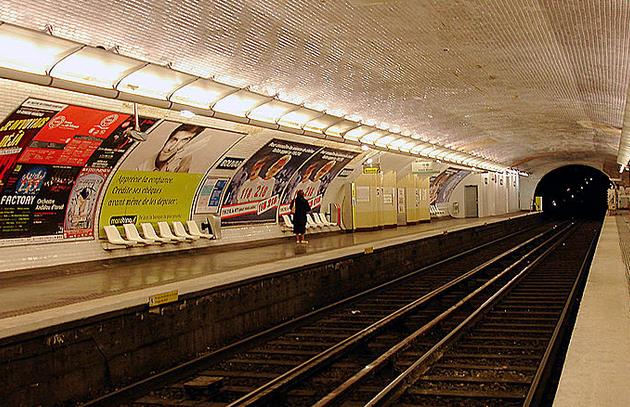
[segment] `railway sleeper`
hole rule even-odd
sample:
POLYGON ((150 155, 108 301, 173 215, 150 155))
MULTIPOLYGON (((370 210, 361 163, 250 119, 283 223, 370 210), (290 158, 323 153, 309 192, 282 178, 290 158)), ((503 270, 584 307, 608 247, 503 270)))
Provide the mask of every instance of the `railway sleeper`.
POLYGON ((465 394, 476 393, 476 397, 492 398, 496 397, 505 398, 524 398, 529 390, 529 384, 525 384, 519 383, 515 384, 511 383, 502 383, 494 381, 469 382, 457 381, 436 381, 428 380, 423 376, 413 384, 411 392, 428 392, 428 394, 442 394, 446 393, 465 394))
POLYGON ((451 407, 455 406, 476 407, 499 407, 522 406, 522 401, 525 397, 518 397, 518 395, 506 394, 499 394, 495 393, 495 397, 491 398, 477 394, 457 392, 440 393, 430 392, 421 392, 414 389, 406 393, 400 401, 399 406, 426 406, 437 407, 446 406, 451 407))

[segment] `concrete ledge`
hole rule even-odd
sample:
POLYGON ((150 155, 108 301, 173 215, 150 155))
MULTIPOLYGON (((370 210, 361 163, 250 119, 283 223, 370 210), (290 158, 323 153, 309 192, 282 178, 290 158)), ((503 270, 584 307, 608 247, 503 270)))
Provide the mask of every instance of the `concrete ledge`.
POLYGON ((630 300, 626 279, 626 269, 620 247, 620 236, 614 216, 608 216, 605 220, 583 295, 565 360, 564 366, 554 401, 554 406, 564 407, 589 406, 621 406, 630 404, 630 386, 628 372, 630 365, 630 300))

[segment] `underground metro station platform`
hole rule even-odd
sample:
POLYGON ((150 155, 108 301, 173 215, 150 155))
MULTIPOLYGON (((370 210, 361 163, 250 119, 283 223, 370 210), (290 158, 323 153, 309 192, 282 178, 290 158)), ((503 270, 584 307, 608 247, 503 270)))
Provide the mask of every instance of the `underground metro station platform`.
POLYGON ((111 406, 620 406, 630 404, 627 367, 630 363, 630 147, 628 125, 630 5, 623 1, 589 2, 347 0, 343 1, 150 1, 4 0, 0 14, 0 406, 111 406))

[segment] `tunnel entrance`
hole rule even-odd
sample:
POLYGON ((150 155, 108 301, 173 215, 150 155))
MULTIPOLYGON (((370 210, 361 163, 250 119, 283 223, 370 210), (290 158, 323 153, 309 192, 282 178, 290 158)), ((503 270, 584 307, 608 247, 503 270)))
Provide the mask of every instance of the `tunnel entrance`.
POLYGON ((546 217, 566 219, 571 218, 600 219, 605 215, 607 208, 607 193, 610 183, 609 178, 602 172, 591 167, 580 165, 571 165, 558 168, 545 175, 538 184, 534 196, 543 196, 543 211, 546 217))

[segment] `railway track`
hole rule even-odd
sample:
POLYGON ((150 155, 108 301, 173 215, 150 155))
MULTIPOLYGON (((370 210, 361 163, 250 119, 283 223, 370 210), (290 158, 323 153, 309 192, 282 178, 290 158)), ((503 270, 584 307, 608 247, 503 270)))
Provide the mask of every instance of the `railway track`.
MULTIPOLYGON (((503 287, 460 323, 449 327, 449 334, 430 349, 420 354, 398 355, 397 368, 403 372, 390 379, 384 389, 372 387, 377 393, 371 392, 369 380, 364 381, 361 386, 355 386, 347 404, 357 404, 369 406, 383 405, 472 406, 538 406, 542 402, 545 383, 567 322, 567 317, 586 276, 600 227, 600 223, 593 222, 580 225, 564 239, 557 242, 525 269, 509 280, 503 287)), ((372 383, 380 378, 372 376, 372 383)))
MULTIPOLYGON (((404 277, 326 308, 295 322, 202 358, 95 401, 89 404, 119 404, 122 400, 158 384, 169 383, 126 404, 139 406, 194 405, 214 406, 227 405, 327 405, 340 404, 363 405, 376 396, 385 384, 395 381, 402 368, 413 366, 418 357, 438 345, 445 335, 491 299, 499 286, 530 267, 547 247, 557 243, 573 226, 565 225, 561 227, 544 227, 531 229, 491 243, 424 268, 404 277)), ((498 338, 509 342, 513 338, 498 338)), ((412 394, 415 390, 404 388, 412 394)), ((398 387, 396 397, 401 395, 398 387)))

